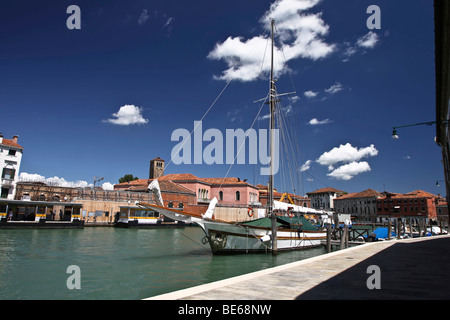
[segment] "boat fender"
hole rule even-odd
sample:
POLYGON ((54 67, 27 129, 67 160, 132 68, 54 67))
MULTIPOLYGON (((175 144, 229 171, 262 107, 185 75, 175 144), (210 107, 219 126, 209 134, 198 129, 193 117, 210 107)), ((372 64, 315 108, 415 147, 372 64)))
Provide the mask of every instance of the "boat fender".
POLYGON ((269 234, 266 235, 260 238, 260 241, 263 242, 267 242, 271 240, 271 235, 269 234))
POLYGON ((249 217, 253 217, 254 213, 254 211, 252 207, 248 207, 248 209, 247 213, 249 217))

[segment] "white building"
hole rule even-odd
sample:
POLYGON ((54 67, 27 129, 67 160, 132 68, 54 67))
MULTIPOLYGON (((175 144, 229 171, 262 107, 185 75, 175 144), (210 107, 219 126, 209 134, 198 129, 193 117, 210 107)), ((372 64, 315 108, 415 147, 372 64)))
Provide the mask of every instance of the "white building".
POLYGON ((9 199, 13 201, 15 194, 16 186, 19 176, 19 172, 23 151, 23 147, 17 144, 18 136, 13 136, 13 139, 4 139, 2 134, 0 132, 0 174, 1 172, 0 180, 0 184, 1 190, 0 197, 9 199))
POLYGON ((350 214, 354 217, 358 219, 358 221, 370 221, 376 219, 377 211, 377 199, 381 198, 383 195, 377 191, 371 189, 367 189, 363 191, 358 193, 350 193, 334 200, 335 211, 339 213, 350 214))
POLYGON ((311 200, 311 207, 315 209, 326 210, 334 210, 334 200, 346 193, 345 192, 334 188, 328 187, 327 188, 323 188, 312 192, 306 193, 311 200))

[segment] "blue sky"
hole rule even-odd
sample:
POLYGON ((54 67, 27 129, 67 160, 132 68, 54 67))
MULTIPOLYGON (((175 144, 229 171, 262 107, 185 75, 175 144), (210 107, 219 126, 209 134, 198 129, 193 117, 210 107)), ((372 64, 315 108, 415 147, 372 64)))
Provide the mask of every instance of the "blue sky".
MULTIPOLYGON (((58 181, 91 184, 95 175, 114 185, 126 173, 147 179, 150 160, 159 156, 168 162, 177 141, 171 141, 171 134, 178 128, 193 130, 194 121, 200 120, 229 80, 233 79, 203 121, 203 129, 216 128, 225 135, 225 129, 250 128, 261 105, 252 102, 267 95, 268 84, 265 64, 261 64, 267 36, 265 32, 269 16, 276 19, 278 46, 285 48, 276 61, 283 62, 277 85, 279 92, 296 91, 296 95, 283 97, 282 106, 285 116, 294 127, 297 152, 292 164, 296 176, 292 184, 287 173, 281 172, 276 177, 277 189, 303 193, 329 186, 349 192, 358 192, 370 187, 379 191, 407 192, 419 189, 445 195, 445 186, 436 187, 436 180, 443 180, 440 148, 434 143, 435 126, 421 126, 398 129, 399 140, 391 140, 392 126, 435 120, 434 24, 432 1, 296 0, 271 1, 253 0, 220 2, 203 0, 127 1, 1 1, 0 7, 0 131, 6 139, 19 134, 19 143, 25 148, 21 168, 24 177, 53 178, 58 181), (381 29, 368 30, 366 22, 370 15, 366 11, 370 5, 378 5, 381 13, 381 29), (81 29, 68 30, 66 22, 71 15, 65 11, 71 5, 78 5, 81 11, 81 29)), ((224 177, 230 165, 182 164, 171 163, 165 173, 191 173, 200 177, 224 177)), ((267 177, 259 175, 257 166, 237 164, 227 174, 256 183, 267 184, 267 177)), ((254 129, 268 127, 265 108, 255 122, 254 129)))

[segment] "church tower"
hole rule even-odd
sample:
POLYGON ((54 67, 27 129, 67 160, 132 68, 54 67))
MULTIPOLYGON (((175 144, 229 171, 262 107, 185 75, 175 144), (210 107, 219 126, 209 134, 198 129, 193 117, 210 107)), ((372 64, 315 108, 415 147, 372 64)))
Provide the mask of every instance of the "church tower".
POLYGON ((164 175, 164 169, 165 161, 163 160, 159 157, 156 158, 150 161, 150 168, 149 175, 149 179, 155 179, 160 177, 164 175))

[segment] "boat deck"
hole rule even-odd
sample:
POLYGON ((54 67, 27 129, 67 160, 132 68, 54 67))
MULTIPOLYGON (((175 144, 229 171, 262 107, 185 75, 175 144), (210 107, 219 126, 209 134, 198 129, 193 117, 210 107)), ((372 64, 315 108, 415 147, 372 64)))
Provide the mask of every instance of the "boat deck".
POLYGON ((357 246, 308 259, 236 277, 149 298, 161 300, 272 300, 315 299, 329 300, 340 299, 450 299, 450 278, 448 274, 448 265, 450 265, 450 235, 375 242, 357 246), (376 264, 380 269, 380 280, 381 288, 370 290, 367 286, 367 282, 372 273, 368 272, 368 267, 376 264))

